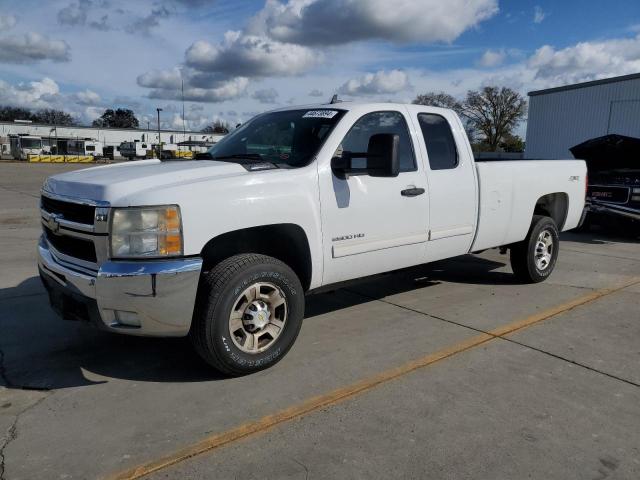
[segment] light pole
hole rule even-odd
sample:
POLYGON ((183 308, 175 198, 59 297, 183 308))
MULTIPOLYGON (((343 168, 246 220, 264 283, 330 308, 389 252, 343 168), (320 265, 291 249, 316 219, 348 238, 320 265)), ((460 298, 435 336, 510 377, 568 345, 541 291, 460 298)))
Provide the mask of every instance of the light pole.
POLYGON ((161 140, 160 121, 160 112, 163 111, 162 108, 157 108, 157 118, 158 138, 158 159, 161 159, 161 140))

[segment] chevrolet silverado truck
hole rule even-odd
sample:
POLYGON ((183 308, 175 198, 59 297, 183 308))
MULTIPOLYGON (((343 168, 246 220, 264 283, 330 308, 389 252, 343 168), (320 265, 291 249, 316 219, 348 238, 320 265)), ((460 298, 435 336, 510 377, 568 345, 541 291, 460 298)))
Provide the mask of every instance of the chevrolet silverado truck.
POLYGON ((46 179, 41 194, 42 237, 39 242, 39 270, 54 309, 64 318, 87 320, 110 332, 150 336, 189 336, 203 360, 227 375, 244 375, 273 365, 289 351, 301 329, 306 295, 345 281, 498 247, 509 250, 513 272, 524 282, 542 282, 552 273, 559 253, 559 232, 578 227, 585 201, 586 165, 579 160, 475 162, 462 122, 451 110, 414 105, 338 103, 281 109, 259 115, 225 137, 201 160, 150 160, 96 167, 57 175, 46 179))

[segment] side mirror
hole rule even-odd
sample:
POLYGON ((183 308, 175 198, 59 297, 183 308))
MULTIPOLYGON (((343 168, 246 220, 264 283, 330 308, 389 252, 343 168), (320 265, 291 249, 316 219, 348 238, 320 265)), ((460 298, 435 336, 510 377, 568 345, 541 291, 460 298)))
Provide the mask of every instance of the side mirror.
POLYGON ((398 177, 400 170, 398 153, 399 145, 399 136, 395 134, 375 134, 370 137, 367 152, 357 152, 343 151, 341 156, 337 156, 332 159, 331 165, 334 172, 338 177, 343 178, 350 174, 355 175, 369 175, 373 177, 398 177), (353 159, 366 159, 365 166, 354 166, 353 159))

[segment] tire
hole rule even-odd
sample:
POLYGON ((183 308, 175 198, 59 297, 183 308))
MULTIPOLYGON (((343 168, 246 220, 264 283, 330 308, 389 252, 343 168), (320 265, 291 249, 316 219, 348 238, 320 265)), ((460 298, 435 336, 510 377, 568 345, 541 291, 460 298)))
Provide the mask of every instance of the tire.
POLYGON ((305 305, 304 292, 300 281, 290 267, 275 258, 257 254, 241 254, 229 258, 216 265, 210 272, 202 273, 191 330, 189 335, 198 354, 210 365, 224 374, 232 376, 246 375, 271 367, 284 357, 295 341, 301 328, 305 305))
POLYGON ((510 259, 513 272, 520 281, 527 283, 539 283, 544 281, 550 276, 554 269, 557 261, 559 250, 559 235, 557 227, 553 219, 545 216, 535 215, 525 240, 511 247, 510 259))

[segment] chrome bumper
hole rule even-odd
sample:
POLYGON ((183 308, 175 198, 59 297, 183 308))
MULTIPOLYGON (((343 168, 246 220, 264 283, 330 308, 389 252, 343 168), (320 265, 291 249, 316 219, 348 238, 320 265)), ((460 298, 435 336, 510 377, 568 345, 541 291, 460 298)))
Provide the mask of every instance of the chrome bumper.
MULTIPOLYGON (((41 237, 38 247, 38 260, 39 268, 53 304, 52 290, 56 289, 59 297, 79 299, 97 307, 97 314, 99 326, 110 331, 132 335, 153 336, 184 336, 188 334, 192 318, 202 263, 202 258, 138 261, 106 262, 101 265, 97 273, 93 275, 86 271, 82 272, 56 258, 45 239, 41 237)), ((56 310, 64 314, 58 304, 56 310)))

